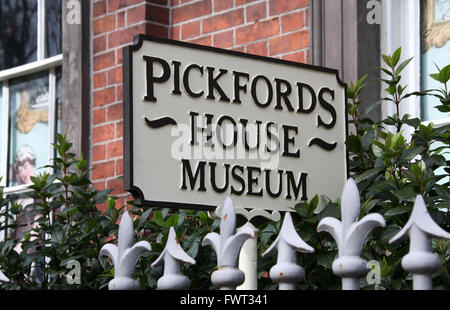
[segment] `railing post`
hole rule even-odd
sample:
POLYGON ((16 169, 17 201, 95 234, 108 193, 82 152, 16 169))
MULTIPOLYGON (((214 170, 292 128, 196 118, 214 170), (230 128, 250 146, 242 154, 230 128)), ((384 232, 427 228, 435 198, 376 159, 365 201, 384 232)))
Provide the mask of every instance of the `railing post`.
POLYGON ((271 255, 278 251, 277 263, 270 270, 269 274, 271 279, 279 284, 279 290, 295 290, 295 283, 303 281, 305 277, 305 272, 303 268, 297 264, 296 251, 303 253, 313 253, 314 249, 304 242, 295 230, 290 212, 286 212, 284 220, 279 235, 273 243, 262 255, 263 257, 271 255))
POLYGON ((245 241, 240 252, 238 265, 239 269, 243 271, 245 275, 245 279, 243 284, 237 287, 237 290, 257 290, 257 236, 256 238, 257 229, 249 221, 245 225, 237 229, 239 231, 244 227, 249 226, 255 233, 255 238, 250 238, 245 241))
POLYGON ((437 255, 433 253, 432 248, 431 237, 450 239, 450 234, 439 227, 433 220, 427 210, 423 197, 419 195, 416 198, 413 210, 408 221, 401 231, 389 241, 390 244, 399 242, 408 238, 410 239, 410 251, 402 260, 402 265, 403 269, 409 272, 413 275, 413 290, 432 290, 432 273, 440 268, 442 264, 440 259, 437 255))
POLYGON ((353 179, 348 179, 343 191, 341 202, 341 206, 342 222, 335 218, 327 217, 321 220, 317 229, 319 232, 324 231, 330 233, 337 243, 338 249, 338 258, 334 261, 332 266, 334 274, 342 278, 342 290, 360 290, 359 278, 368 272, 367 262, 360 257, 363 246, 371 230, 378 226, 385 227, 385 219, 379 214, 375 213, 366 215, 365 217, 358 221, 360 213, 360 197, 358 189, 353 179))
POLYGON ((109 243, 104 245, 103 246, 100 251, 100 255, 106 255, 112 260, 115 270, 114 275, 114 279, 109 282, 108 286, 109 290, 137 290, 140 286, 137 280, 133 280, 135 269, 135 265, 143 252, 152 250, 150 244, 146 241, 142 241, 138 242, 132 246, 134 231, 132 221, 126 210, 121 219, 118 236, 118 246, 109 243))
POLYGON ((223 290, 234 290, 239 285, 243 283, 245 279, 244 273, 237 268, 239 254, 242 246, 245 241, 250 238, 255 238, 255 233, 253 229, 248 226, 244 226, 239 232, 236 232, 236 215, 231 198, 227 197, 225 201, 221 216, 220 229, 220 235, 213 232, 206 235, 203 240, 202 245, 211 245, 216 253, 218 269, 212 273, 211 278, 213 284, 218 286, 223 290))
POLYGON ((157 289, 162 290, 177 290, 188 289, 190 285, 190 280, 181 273, 181 263, 195 264, 195 260, 190 257, 181 247, 176 235, 174 228, 170 227, 168 238, 165 248, 157 259, 151 266, 152 268, 159 266, 164 265, 164 273, 157 283, 157 289))

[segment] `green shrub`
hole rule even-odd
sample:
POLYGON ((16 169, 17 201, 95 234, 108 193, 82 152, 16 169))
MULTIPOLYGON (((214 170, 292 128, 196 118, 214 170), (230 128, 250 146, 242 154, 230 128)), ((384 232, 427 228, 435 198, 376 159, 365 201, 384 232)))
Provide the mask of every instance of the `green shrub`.
MULTIPOLYGON (((376 289, 411 289, 411 277, 401 267, 401 259, 409 250, 408 242, 393 246, 387 243, 407 222, 417 193, 423 195, 432 218, 445 230, 450 231, 450 169, 449 164, 450 126, 432 127, 408 116, 399 117, 399 108, 409 96, 436 96, 442 103, 436 108, 443 112, 450 112, 450 96, 447 86, 450 76, 450 65, 429 76, 443 84, 441 89, 406 93, 406 86, 401 85, 401 73, 411 60, 400 62, 401 48, 390 55, 382 55, 387 68, 380 68, 389 78, 380 80, 387 85, 386 92, 389 96, 374 104, 395 104, 397 113, 379 122, 361 117, 359 96, 367 85, 365 75, 355 85, 352 81, 347 89, 348 109, 355 132, 347 138, 346 144, 349 155, 348 167, 351 175, 356 180, 361 196, 361 218, 370 212, 377 212, 385 216, 387 227, 375 230, 369 237, 362 254, 365 259, 378 261, 381 266, 382 282, 376 289), (406 129, 411 131, 411 140, 407 141, 402 134, 406 129)), ((42 173, 32 179, 30 190, 26 195, 33 202, 24 206, 9 198, 5 198, 0 187, 1 218, 8 219, 0 225, 0 233, 8 235, 0 245, 0 268, 11 282, 0 283, 1 289, 105 289, 114 274, 113 267, 106 257, 99 257, 100 248, 107 242, 114 242, 118 232, 118 221, 124 208, 116 208, 115 197, 108 197, 110 191, 96 191, 87 176, 86 161, 69 152, 72 144, 59 134, 55 146, 58 155, 50 167, 54 173, 42 173), (26 231, 22 238, 15 238, 11 232, 21 226, 17 216, 23 212, 34 218, 34 225, 26 231), (68 284, 66 277, 68 271, 67 262, 77 260, 81 266, 81 284, 68 284), (107 208, 102 214, 97 207, 106 202, 107 208)), ((143 289, 155 289, 157 280, 162 274, 162 268, 150 268, 151 263, 158 257, 165 245, 170 227, 174 226, 182 246, 188 254, 198 262, 194 266, 183 265, 183 273, 191 279, 191 289, 215 289, 209 278, 216 267, 216 257, 210 247, 201 247, 201 241, 208 232, 218 230, 219 220, 210 218, 205 211, 173 210, 135 206, 130 202, 129 211, 133 215, 137 241, 146 240, 152 244, 152 251, 144 254, 137 264, 135 274, 143 289)), ((340 279, 333 274, 331 267, 337 253, 337 245, 330 235, 316 231, 320 219, 329 216, 340 218, 340 200, 330 201, 319 211, 319 196, 315 196, 311 201, 297 204, 295 208, 296 229, 304 240, 316 250, 313 254, 299 255, 299 264, 306 270, 306 280, 296 285, 298 289, 341 289, 340 279)), ((274 289, 278 287, 267 276, 269 270, 276 262, 276 257, 260 258, 262 254, 275 239, 280 229, 280 222, 258 224, 258 285, 260 289, 274 289)), ((433 240, 433 250, 442 258, 443 268, 433 275, 434 288, 450 289, 450 252, 449 241, 433 240)), ((361 278, 361 288, 374 289, 361 278)))

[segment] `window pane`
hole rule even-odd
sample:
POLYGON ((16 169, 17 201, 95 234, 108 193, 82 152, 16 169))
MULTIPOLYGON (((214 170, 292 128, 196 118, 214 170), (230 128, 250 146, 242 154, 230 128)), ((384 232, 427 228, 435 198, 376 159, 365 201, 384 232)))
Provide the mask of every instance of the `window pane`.
POLYGON ((0 70, 6 69, 36 61, 37 57, 37 0, 9 0, 0 2, 0 70))
MULTIPOLYGON (((443 84, 431 78, 429 75, 438 72, 436 65, 441 69, 447 65, 450 58, 450 41, 445 39, 450 37, 449 28, 450 30, 450 1, 446 0, 434 0, 430 2, 428 0, 423 8, 423 25, 422 34, 423 32, 422 43, 423 49, 421 59, 421 89, 425 90, 432 89, 439 89, 443 88, 443 84)), ((422 97, 422 121, 443 119, 449 117, 447 113, 441 112, 434 107, 440 104, 439 99, 432 96, 422 97)))
POLYGON ((47 57, 55 56, 56 55, 61 54, 61 1, 57 0, 46 0, 45 5, 46 32, 46 45, 47 57))
POLYGON ((48 123, 49 91, 49 84, 48 71, 13 81, 10 85, 10 115, 9 170, 10 174, 9 181, 9 186, 13 186, 17 185, 30 183, 30 176, 35 175, 39 172, 36 169, 48 164, 48 141, 49 127, 48 123))

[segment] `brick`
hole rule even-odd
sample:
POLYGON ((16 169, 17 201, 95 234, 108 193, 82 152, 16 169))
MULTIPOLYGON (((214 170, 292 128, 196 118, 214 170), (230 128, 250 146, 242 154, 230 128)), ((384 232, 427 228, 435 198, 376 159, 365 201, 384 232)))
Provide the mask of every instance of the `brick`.
POLYGON ((93 124, 96 125, 103 123, 106 121, 106 108, 103 108, 99 109, 93 110, 93 124))
POLYGON ((120 30, 115 31, 109 34, 108 35, 108 48, 112 48, 127 44, 131 44, 133 41, 133 36, 136 34, 145 32, 145 24, 140 24, 135 26, 120 30))
POLYGON ((118 159, 116 162, 116 171, 117 175, 123 175, 123 159, 118 159))
POLYGON ((95 190, 97 191, 101 191, 106 189, 105 182, 106 181, 100 181, 98 182, 93 182, 92 184, 95 190))
POLYGON ((125 26, 125 17, 126 13, 124 10, 123 12, 119 12, 117 15, 117 28, 121 28, 125 26))
POLYGON ((123 119, 123 107, 122 103, 118 103, 120 104, 115 104, 107 107, 107 121, 119 120, 123 119))
POLYGON ((190 4, 185 5, 172 9, 172 24, 175 24, 202 16, 210 14, 212 10, 211 0, 204 0, 190 4))
MULTIPOLYGON (((108 189, 112 189, 112 192, 109 194, 112 195, 116 195, 125 194, 124 189, 123 179, 114 179, 112 180, 108 180, 107 183, 107 187, 108 189)), ((124 199, 117 199, 116 202, 116 207, 118 208, 119 206, 117 205, 118 203, 123 205, 124 203, 124 199)))
POLYGON ((108 16, 101 17, 93 21, 93 34, 95 35, 103 33, 109 32, 115 29, 115 15, 106 15, 108 16))
POLYGON ((116 91, 116 96, 117 101, 122 101, 123 99, 123 88, 122 84, 120 85, 118 85, 116 91))
POLYGON ((267 45, 267 41, 262 41, 264 42, 258 42, 253 44, 249 44, 246 48, 246 52, 250 54, 253 54, 263 56, 267 56, 268 54, 267 45))
POLYGON ((273 36, 279 33, 279 21, 277 17, 273 19, 259 22, 246 26, 236 29, 236 44, 238 45, 243 44, 272 36, 273 36))
POLYGON ((212 36, 210 35, 206 36, 205 36, 190 40, 187 40, 190 42, 196 44, 210 46, 212 45, 212 36))
POLYGON ((127 10, 127 25, 130 25, 144 21, 151 21, 165 24, 169 24, 169 16, 170 18, 169 8, 162 7, 150 5, 149 4, 145 4, 140 6, 134 7, 127 10))
POLYGON ((302 28, 305 27, 305 22, 304 24, 305 19, 305 15, 303 11, 299 11, 291 14, 286 15, 281 17, 281 21, 282 33, 284 33, 294 31, 302 28))
POLYGON ((123 122, 117 122, 116 125, 116 138, 122 138, 123 136, 123 122))
POLYGON ((106 145, 102 144, 104 145, 97 145, 93 146, 92 151, 92 158, 93 162, 105 160, 106 158, 106 145))
POLYGON ((97 37, 93 39, 93 50, 94 54, 96 54, 105 51, 107 47, 106 44, 107 41, 106 40, 107 36, 106 35, 102 35, 104 36, 97 37))
POLYGON ((260 1, 258 0, 236 0, 236 6, 238 6, 246 4, 257 1, 260 1))
POLYGON ((106 1, 104 0, 100 1, 98 1, 93 4, 93 17, 95 18, 106 14, 106 1))
POLYGON ((302 30, 304 31, 294 32, 294 33, 272 39, 269 42, 269 52, 271 56, 283 53, 294 51, 308 47, 309 34, 307 30, 302 30))
POLYGON ((108 158, 110 159, 116 157, 122 157, 123 155, 123 141, 121 140, 117 141, 115 141, 108 144, 108 158))
POLYGON ((108 71, 108 84, 110 85, 120 83, 122 83, 122 66, 118 66, 120 67, 114 68, 108 71))
POLYGON ((230 30, 221 33, 215 34, 213 38, 214 40, 214 46, 217 47, 222 48, 226 48, 230 47, 234 45, 234 30, 230 30))
POLYGON ((97 107, 109 104, 115 101, 115 87, 110 87, 105 89, 99 90, 94 92, 94 107, 97 107))
POLYGON ((267 17, 267 13, 266 2, 261 2, 263 3, 259 3, 252 5, 246 7, 246 19, 247 23, 260 20, 265 18, 267 17))
POLYGON ((115 65, 115 55, 114 51, 112 51, 99 55, 95 56, 93 62, 94 60, 94 71, 98 71, 115 65))
POLYGON ((116 64, 118 65, 122 65, 122 60, 123 52, 122 48, 119 48, 115 50, 116 60, 116 64))
POLYGON ((103 179, 114 176, 114 171, 115 165, 114 161, 110 161, 108 162, 93 164, 92 166, 93 170, 92 171, 92 179, 95 180, 103 179))
POLYGON ((202 29, 203 33, 207 33, 233 27, 240 25, 244 23, 244 11, 242 8, 240 9, 213 16, 203 20, 202 23, 202 29))
POLYGON ((169 0, 147 0, 147 2, 154 4, 164 5, 168 5, 169 0))
POLYGON ((144 0, 108 0, 108 12, 113 12, 129 6, 137 4, 146 1, 144 0))
POLYGON ((106 86, 106 74, 105 72, 101 72, 93 75, 93 79, 94 89, 97 88, 101 88, 106 86))
POLYGON ((276 15, 278 15, 285 12, 289 12, 295 10, 295 9, 304 8, 308 6, 308 1, 310 0, 269 0, 269 13, 271 16, 276 15))
POLYGON ((155 24, 148 24, 148 26, 149 26, 147 31, 146 34, 162 38, 168 38, 169 36, 169 27, 167 26, 163 26, 155 24))
POLYGON ((193 22, 187 23, 182 25, 181 28, 181 39, 186 39, 199 36, 200 34, 200 21, 195 21, 193 22))
POLYGON ((170 39, 176 40, 180 40, 180 32, 181 26, 175 26, 170 28, 170 39))
POLYGON ((305 51, 299 51, 301 52, 296 52, 291 54, 285 55, 282 58, 286 60, 303 63, 305 63, 305 51))
POLYGON ((114 139, 114 124, 107 124, 102 126, 96 127, 93 128, 93 142, 96 143, 103 142, 114 139))
POLYGON ((232 8, 234 5, 234 0, 214 0, 214 12, 219 12, 228 9, 232 8))

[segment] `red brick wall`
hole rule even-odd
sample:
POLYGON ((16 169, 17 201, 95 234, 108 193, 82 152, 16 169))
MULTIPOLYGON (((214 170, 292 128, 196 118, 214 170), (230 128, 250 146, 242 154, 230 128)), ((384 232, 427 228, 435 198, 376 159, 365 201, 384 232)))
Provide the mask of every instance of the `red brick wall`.
POLYGON ((124 205, 127 194, 123 193, 123 145, 122 72, 122 47, 132 43, 133 36, 139 33, 235 50, 249 53, 301 62, 307 62, 309 58, 309 47, 308 0, 92 0, 92 35, 93 57, 92 71, 93 97, 91 123, 91 136, 92 150, 91 165, 93 169, 91 175, 95 187, 99 190, 109 188, 113 190, 112 194, 121 197, 117 201, 118 206, 124 205))

